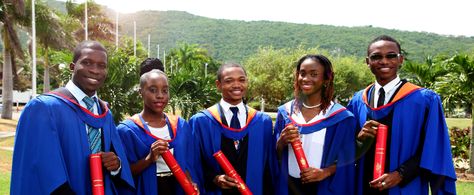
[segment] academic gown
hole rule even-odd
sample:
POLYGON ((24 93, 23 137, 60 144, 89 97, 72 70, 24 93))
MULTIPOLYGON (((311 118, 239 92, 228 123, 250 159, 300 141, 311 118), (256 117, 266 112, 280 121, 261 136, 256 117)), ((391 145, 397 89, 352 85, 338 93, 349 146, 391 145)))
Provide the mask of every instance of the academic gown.
MULTIPOLYGON (((354 184, 355 170, 354 166, 355 150, 355 140, 354 135, 355 123, 355 119, 352 114, 339 104, 335 103, 332 108, 325 113, 324 118, 309 124, 299 124, 292 119, 285 105, 280 106, 275 124, 275 139, 278 139, 282 130, 287 126, 292 124, 299 128, 300 134, 309 134, 320 130, 326 127, 326 132, 324 140, 323 152, 321 164, 321 168, 326 168, 336 163, 336 173, 317 183, 317 192, 319 195, 324 194, 353 194, 355 188, 354 184)), ((283 150, 281 159, 280 168, 279 185, 278 194, 284 195, 288 194, 288 148, 283 150)), ((291 109, 293 108, 294 100, 287 103, 292 105, 291 109)))
MULTIPOLYGON (((368 119, 378 120, 386 117, 392 113, 392 124, 388 124, 391 139, 387 157, 389 160, 389 172, 393 172, 403 163, 415 155, 419 147, 421 152, 420 167, 423 171, 429 173, 422 177, 418 176, 404 187, 396 186, 388 190, 390 195, 397 194, 428 194, 428 182, 436 180, 442 177, 446 177, 437 194, 456 194, 455 183, 456 177, 452 160, 451 148, 450 143, 447 126, 444 117, 443 110, 440 98, 437 94, 430 90, 422 88, 407 82, 401 86, 400 90, 395 94, 393 100, 384 106, 377 108, 372 108, 369 104, 369 95, 373 89, 373 85, 368 86, 367 88, 356 93, 350 102, 347 108, 354 113, 357 121, 357 131, 360 131, 361 128, 368 119)), ((362 179, 365 174, 372 174, 373 170, 363 170, 365 158, 375 158, 372 156, 362 156, 358 163, 358 171, 356 180, 359 181, 358 188, 358 193, 362 194, 362 179)))
MULTIPOLYGON (((153 143, 160 138, 153 136, 140 116, 137 114, 119 124, 117 128, 124 145, 128 161, 132 164, 144 158, 149 154, 151 145, 153 143)), ((173 155, 184 172, 186 172, 189 163, 188 159, 192 159, 192 153, 187 151, 191 151, 191 145, 187 143, 187 140, 190 132, 189 127, 185 120, 179 117, 171 115, 166 115, 166 122, 170 131, 171 140, 169 140, 169 149, 173 148, 173 155)), ((184 192, 180 185, 177 182, 177 186, 157 186, 156 163, 153 163, 145 169, 138 175, 134 176, 136 190, 134 194, 157 194, 157 187, 175 187, 178 194, 184 194, 184 192)))
POLYGON ((275 146, 272 140, 272 121, 269 116, 252 108, 248 107, 248 115, 246 125, 240 129, 230 128, 222 123, 217 104, 194 115, 189 121, 191 127, 193 132, 194 142, 194 150, 195 156, 193 166, 196 173, 199 178, 198 183, 200 187, 200 192, 204 194, 222 194, 220 189, 211 190, 209 189, 204 189, 204 171, 210 170, 203 170, 202 162, 204 161, 212 168, 214 172, 219 172, 224 174, 218 163, 212 155, 221 149, 221 135, 231 139, 239 140, 248 135, 248 151, 246 172, 245 183, 253 194, 263 194, 264 180, 263 182, 265 168, 268 168, 274 179, 276 171, 274 171, 276 160, 275 146), (201 153, 204 159, 201 159, 201 153))
MULTIPOLYGON (((85 108, 81 107, 73 97, 60 93, 51 93, 39 96, 28 103, 21 116, 17 127, 13 159, 11 183, 11 194, 49 194, 65 183, 77 194, 91 194, 91 185, 89 161, 90 150, 86 128, 86 124, 102 130, 102 150, 106 152, 113 150, 120 159, 126 159, 124 150, 116 129, 111 112, 101 100, 102 114, 95 115, 85 108)), ((120 187, 113 182, 109 171, 103 168, 105 194, 117 194, 117 187, 134 188, 133 179, 129 169, 129 163, 125 160, 121 160, 121 171, 112 179, 120 179, 120 187)))

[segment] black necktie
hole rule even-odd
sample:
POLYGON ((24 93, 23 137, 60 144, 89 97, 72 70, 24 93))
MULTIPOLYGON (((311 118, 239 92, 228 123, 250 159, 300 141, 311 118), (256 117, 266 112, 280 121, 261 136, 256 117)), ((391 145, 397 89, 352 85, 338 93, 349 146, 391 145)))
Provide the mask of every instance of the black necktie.
MULTIPOLYGON (((230 107, 231 112, 232 110, 233 115, 231 119, 230 126, 231 128, 240 129, 240 123, 238 117, 238 111, 239 111, 238 107, 230 107)), ((234 140, 234 146, 237 152, 239 151, 240 147, 240 140, 234 140)))
POLYGON ((385 97, 385 92, 383 88, 380 88, 379 93, 379 95, 377 103, 377 108, 382 106, 384 105, 385 97))
POLYGON ((231 112, 232 110, 233 115, 230 122, 230 127, 233 128, 240 129, 241 127, 240 128, 240 123, 238 117, 238 111, 239 111, 238 107, 230 107, 231 112))

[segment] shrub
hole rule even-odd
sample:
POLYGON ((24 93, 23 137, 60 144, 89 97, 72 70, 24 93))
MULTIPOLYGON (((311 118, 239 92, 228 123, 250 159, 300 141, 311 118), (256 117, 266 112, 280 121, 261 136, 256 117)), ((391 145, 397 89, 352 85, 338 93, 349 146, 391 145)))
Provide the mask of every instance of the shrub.
POLYGON ((469 152, 470 138, 469 134, 471 130, 471 128, 470 127, 462 128, 454 127, 449 130, 449 131, 453 157, 454 158, 469 159, 469 152))

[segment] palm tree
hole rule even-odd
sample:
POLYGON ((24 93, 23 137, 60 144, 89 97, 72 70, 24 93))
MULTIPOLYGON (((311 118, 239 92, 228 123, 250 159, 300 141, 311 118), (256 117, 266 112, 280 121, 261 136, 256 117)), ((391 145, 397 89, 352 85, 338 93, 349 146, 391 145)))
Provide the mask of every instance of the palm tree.
POLYGON ((16 56, 23 60, 23 51, 21 48, 20 42, 15 28, 15 23, 22 19, 25 13, 23 0, 5 0, 0 2, 0 21, 2 25, 2 29, 1 36, 2 34, 4 60, 3 71, 3 79, 2 83, 3 87, 2 91, 3 101, 2 99, 3 106, 1 118, 8 119, 12 119, 13 93, 13 70, 16 70, 13 63, 15 55, 16 56))
POLYGON ((471 135, 470 154, 470 171, 474 173, 474 134, 472 131, 474 128, 474 60, 469 58, 469 56, 465 55, 458 54, 447 60, 451 74, 449 88, 452 89, 451 92, 452 94, 456 94, 460 101, 470 105, 471 109, 471 135))
MULTIPOLYGON (((62 23, 62 18, 45 4, 43 1, 36 1, 36 31, 39 43, 43 46, 44 74, 43 80, 44 82, 43 88, 43 92, 47 92, 50 91, 50 65, 49 54, 50 48, 58 50, 60 49, 71 48, 74 43, 72 38, 64 29, 62 23)), ((31 7, 32 6, 27 6, 27 11, 31 11, 31 7)), ((30 2, 32 0, 27 0, 30 2)), ((31 5, 31 3, 27 4, 31 5)))
POLYGON ((181 110, 181 116, 188 118, 193 114, 202 109, 216 102, 219 97, 215 88, 215 76, 204 76, 204 64, 207 63, 215 67, 217 63, 212 60, 205 49, 200 48, 197 44, 189 44, 183 43, 177 48, 172 49, 168 56, 165 57, 167 62, 171 61, 171 59, 175 60, 175 66, 172 73, 168 73, 170 80, 169 82, 171 98, 169 104, 174 114, 176 110, 181 110))
POLYGON ((402 72, 404 78, 408 78, 412 82, 423 87, 433 89, 437 79, 442 77, 448 73, 448 71, 443 64, 443 59, 434 59, 431 55, 425 58, 425 63, 417 63, 410 60, 406 60, 406 63, 402 67, 402 72))
MULTIPOLYGON (((114 27, 114 23, 108 18, 100 5, 93 2, 88 2, 87 6, 88 16, 88 39, 95 40, 114 41, 115 35, 114 27)), ((71 2, 71 0, 66 1, 66 8, 67 12, 71 17, 76 19, 76 21, 82 25, 81 28, 75 30, 74 34, 77 40, 83 40, 85 32, 84 29, 84 13, 85 5, 84 3, 76 5, 76 4, 71 2)))
POLYGON ((196 44, 180 43, 177 48, 172 49, 167 57, 167 61, 170 63, 171 59, 177 60, 172 63, 176 63, 173 69, 177 71, 177 70, 182 68, 185 70, 183 71, 197 72, 197 74, 204 74, 204 69, 203 65, 211 60, 206 49, 201 48, 196 44))

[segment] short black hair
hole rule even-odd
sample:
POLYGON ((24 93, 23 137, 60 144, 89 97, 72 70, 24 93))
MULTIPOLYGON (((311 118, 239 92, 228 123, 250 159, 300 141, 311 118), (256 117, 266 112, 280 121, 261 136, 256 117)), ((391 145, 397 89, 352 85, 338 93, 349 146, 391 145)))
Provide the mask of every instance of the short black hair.
POLYGON ((106 53, 107 55, 107 51, 105 48, 100 42, 87 40, 80 43, 76 46, 73 52, 73 63, 76 63, 80 57, 83 49, 88 48, 95 50, 102 51, 106 53))
POLYGON ((149 71, 144 73, 144 74, 140 76, 140 84, 139 82, 140 90, 144 86, 147 80, 150 76, 150 75, 155 74, 163 75, 166 79, 167 81, 168 79, 168 78, 166 74, 160 70, 158 69, 153 69, 149 71))
POLYGON ((140 76, 147 72, 151 71, 151 70, 155 69, 162 70, 160 71, 164 72, 164 66, 160 59, 156 58, 146 58, 140 65, 140 76))
POLYGON ((217 71, 217 80, 220 81, 221 81, 222 77, 222 73, 226 68, 237 67, 242 69, 246 77, 247 75, 245 68, 241 65, 237 63, 224 63, 226 64, 222 64, 217 71))
POLYGON ((398 41, 392 37, 387 35, 383 35, 379 36, 372 40, 369 44, 367 48, 367 55, 371 54, 369 52, 370 46, 374 43, 378 41, 385 41, 394 42, 397 46, 399 50, 399 54, 400 53, 402 52, 401 47, 398 41))

